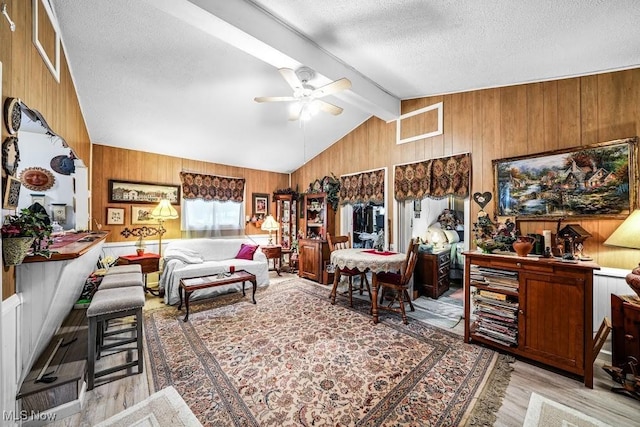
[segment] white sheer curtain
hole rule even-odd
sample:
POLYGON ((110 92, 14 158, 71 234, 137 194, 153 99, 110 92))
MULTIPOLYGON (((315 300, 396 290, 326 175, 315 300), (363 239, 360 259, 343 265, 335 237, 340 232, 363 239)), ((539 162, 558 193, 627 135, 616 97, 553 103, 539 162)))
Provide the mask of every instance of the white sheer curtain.
POLYGON ((182 212, 181 217, 183 237, 204 237, 225 236, 244 235, 244 202, 240 203, 227 201, 223 202, 199 199, 182 199, 182 212))

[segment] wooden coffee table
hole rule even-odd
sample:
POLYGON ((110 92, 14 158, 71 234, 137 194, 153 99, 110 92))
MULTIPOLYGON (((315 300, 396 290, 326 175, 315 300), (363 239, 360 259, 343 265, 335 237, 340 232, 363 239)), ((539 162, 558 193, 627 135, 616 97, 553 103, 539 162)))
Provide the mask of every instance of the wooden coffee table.
POLYGON ((196 290, 215 287, 229 284, 242 282, 242 288, 243 296, 245 296, 245 282, 251 282, 253 285, 252 302, 256 305, 255 294, 257 286, 256 276, 244 270, 238 270, 233 273, 227 273, 222 277, 215 275, 204 276, 181 279, 179 289, 180 303, 177 309, 181 311, 183 299, 183 291, 185 296, 184 298, 185 302, 186 314, 183 320, 184 322, 188 321, 189 311, 189 300, 192 293, 196 290))

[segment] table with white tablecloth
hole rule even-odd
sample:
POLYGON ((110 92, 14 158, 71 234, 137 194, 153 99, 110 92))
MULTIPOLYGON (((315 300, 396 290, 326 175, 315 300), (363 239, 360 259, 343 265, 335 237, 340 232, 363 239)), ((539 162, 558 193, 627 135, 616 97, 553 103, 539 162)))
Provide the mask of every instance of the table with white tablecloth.
POLYGON ((330 294, 333 303, 335 303, 337 288, 340 279, 341 271, 355 269, 361 272, 372 271, 374 278, 372 289, 372 312, 374 324, 378 322, 377 293, 378 292, 375 279, 375 274, 381 272, 393 272, 400 271, 406 258, 406 254, 384 251, 377 251, 369 249, 357 249, 351 248, 332 251, 330 261, 335 267, 335 271, 333 287, 330 294))

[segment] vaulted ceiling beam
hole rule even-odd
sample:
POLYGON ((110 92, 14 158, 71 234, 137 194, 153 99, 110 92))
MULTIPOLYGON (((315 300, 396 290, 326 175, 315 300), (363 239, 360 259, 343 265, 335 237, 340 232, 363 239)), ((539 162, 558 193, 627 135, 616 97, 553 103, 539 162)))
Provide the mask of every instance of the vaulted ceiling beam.
POLYGON ((340 61, 291 28, 249 2, 241 0, 229 0, 212 2, 208 0, 146 0, 152 5, 170 14, 211 35, 220 39, 277 68, 287 67, 295 69, 302 65, 306 65, 330 81, 344 76, 353 82, 351 90, 336 94, 336 97, 369 113, 385 121, 396 120, 400 114, 400 100, 387 92, 349 66, 340 61))

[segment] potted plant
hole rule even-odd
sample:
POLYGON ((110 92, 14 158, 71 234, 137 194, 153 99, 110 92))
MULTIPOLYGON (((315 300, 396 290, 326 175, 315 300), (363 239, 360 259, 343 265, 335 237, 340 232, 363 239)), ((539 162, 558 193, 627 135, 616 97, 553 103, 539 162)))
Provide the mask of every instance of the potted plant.
POLYGON ((14 265, 21 264, 31 247, 31 255, 40 255, 48 258, 52 255, 48 248, 52 242, 51 236, 52 228, 45 213, 31 211, 30 209, 26 208, 21 210, 16 215, 10 215, 5 217, 1 230, 2 237, 3 255, 5 265, 14 265))
POLYGON ((136 247, 136 252, 138 256, 142 256, 143 255, 145 251, 146 245, 143 239, 143 235, 141 234, 138 239, 138 240, 135 245, 136 247))

